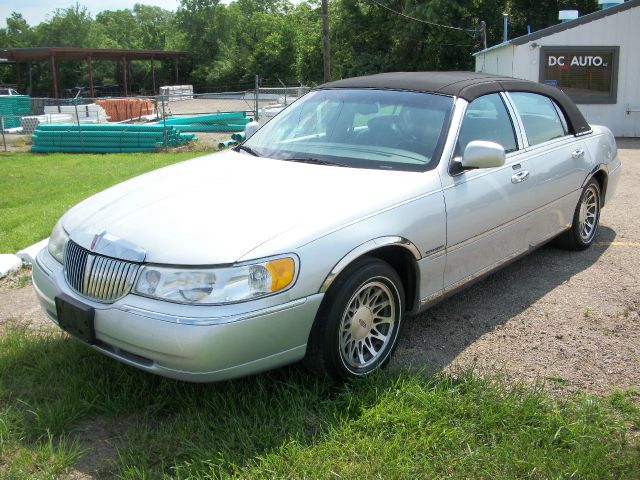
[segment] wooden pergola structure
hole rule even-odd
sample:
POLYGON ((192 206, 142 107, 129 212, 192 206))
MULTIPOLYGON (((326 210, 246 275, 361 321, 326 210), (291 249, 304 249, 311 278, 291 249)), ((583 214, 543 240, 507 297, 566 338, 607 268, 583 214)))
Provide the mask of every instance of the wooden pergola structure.
POLYGON ((30 48, 0 49, 0 58, 3 62, 16 64, 17 83, 21 84, 21 64, 33 62, 48 62, 50 67, 54 97, 59 98, 60 92, 58 62, 63 61, 86 61, 89 84, 90 96, 94 97, 93 61, 104 60, 122 62, 124 95, 128 95, 129 91, 128 70, 129 63, 133 61, 151 61, 153 84, 153 90, 156 92, 155 60, 164 60, 169 59, 174 60, 176 83, 178 83, 178 59, 188 56, 188 52, 180 51, 140 50, 108 49, 78 48, 66 47, 38 47, 30 48))

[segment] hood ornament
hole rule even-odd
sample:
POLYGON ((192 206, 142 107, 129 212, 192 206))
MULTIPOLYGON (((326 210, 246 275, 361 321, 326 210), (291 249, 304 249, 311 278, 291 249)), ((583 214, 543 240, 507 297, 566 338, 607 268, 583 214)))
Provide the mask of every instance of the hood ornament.
POLYGON ((96 247, 100 241, 102 237, 106 234, 106 231, 104 230, 99 233, 95 235, 92 241, 90 248, 90 250, 95 251, 96 247))

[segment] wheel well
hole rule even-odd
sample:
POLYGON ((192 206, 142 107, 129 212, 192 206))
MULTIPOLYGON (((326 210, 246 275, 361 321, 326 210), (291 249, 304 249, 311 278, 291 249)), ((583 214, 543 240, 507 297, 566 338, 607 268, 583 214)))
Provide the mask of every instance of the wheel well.
POLYGON ((606 197, 607 179, 608 180, 606 173, 602 170, 598 170, 593 176, 594 180, 595 178, 598 183, 601 191, 601 206, 604 206, 604 202, 606 197))
POLYGON ((366 253, 365 256, 381 259, 391 265, 396 271, 402 280, 405 293, 405 301, 407 312, 412 312, 417 310, 419 302, 418 297, 419 278, 417 262, 412 254, 405 248, 397 246, 386 246, 366 253))

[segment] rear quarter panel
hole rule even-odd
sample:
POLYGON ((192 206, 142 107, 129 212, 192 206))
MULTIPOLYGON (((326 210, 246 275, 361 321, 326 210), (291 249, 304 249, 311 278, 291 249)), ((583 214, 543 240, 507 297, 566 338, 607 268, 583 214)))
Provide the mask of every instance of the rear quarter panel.
POLYGON ((592 126, 593 132, 590 136, 585 136, 586 144, 593 160, 593 169, 589 176, 585 179, 585 183, 597 170, 603 170, 607 176, 603 200, 605 206, 615 193, 621 171, 621 161, 619 157, 615 138, 611 131, 606 127, 602 126, 592 126))

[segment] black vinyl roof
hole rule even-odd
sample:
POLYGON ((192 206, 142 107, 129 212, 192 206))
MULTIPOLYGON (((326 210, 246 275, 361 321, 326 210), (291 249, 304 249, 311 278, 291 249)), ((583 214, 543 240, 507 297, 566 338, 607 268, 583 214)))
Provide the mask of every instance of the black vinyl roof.
POLYGON ((525 80, 474 72, 453 71, 451 72, 395 72, 351 78, 322 84, 316 89, 345 88, 362 88, 404 90, 433 93, 459 97, 470 102, 479 97, 486 94, 507 91, 516 91, 538 93, 554 99, 566 115, 571 133, 580 134, 589 132, 591 128, 582 114, 570 98, 557 88, 542 84, 525 80))

